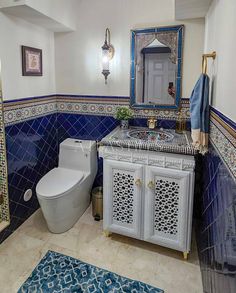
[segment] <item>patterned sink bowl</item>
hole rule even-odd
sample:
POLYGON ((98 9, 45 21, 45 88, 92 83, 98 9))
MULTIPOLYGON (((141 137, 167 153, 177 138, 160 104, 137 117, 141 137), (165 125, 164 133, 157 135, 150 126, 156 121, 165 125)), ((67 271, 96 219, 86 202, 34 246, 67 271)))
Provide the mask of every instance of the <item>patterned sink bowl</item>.
POLYGON ((143 141, 156 142, 166 142, 171 141, 174 137, 174 135, 170 133, 160 130, 131 130, 126 134, 131 138, 138 139, 143 141))

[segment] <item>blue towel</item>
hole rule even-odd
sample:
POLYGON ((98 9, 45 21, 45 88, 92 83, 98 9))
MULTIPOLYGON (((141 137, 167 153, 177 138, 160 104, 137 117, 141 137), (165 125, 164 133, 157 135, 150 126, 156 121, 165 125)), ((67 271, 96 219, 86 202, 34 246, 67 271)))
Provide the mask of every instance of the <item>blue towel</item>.
POLYGON ((191 134, 193 142, 193 146, 201 153, 204 154, 207 152, 208 146, 209 121, 209 77, 205 74, 201 74, 192 92, 190 99, 190 105, 191 127, 191 134))

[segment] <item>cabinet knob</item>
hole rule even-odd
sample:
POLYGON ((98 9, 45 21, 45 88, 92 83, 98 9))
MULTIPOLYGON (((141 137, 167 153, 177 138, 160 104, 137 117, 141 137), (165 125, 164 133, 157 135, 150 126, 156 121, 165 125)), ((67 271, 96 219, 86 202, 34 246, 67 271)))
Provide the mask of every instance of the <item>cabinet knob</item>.
POLYGON ((142 184, 141 179, 137 179, 135 182, 135 186, 136 185, 140 187, 142 184))
POLYGON ((147 183, 148 188, 153 189, 155 189, 155 185, 153 181, 149 181, 148 185, 147 183))

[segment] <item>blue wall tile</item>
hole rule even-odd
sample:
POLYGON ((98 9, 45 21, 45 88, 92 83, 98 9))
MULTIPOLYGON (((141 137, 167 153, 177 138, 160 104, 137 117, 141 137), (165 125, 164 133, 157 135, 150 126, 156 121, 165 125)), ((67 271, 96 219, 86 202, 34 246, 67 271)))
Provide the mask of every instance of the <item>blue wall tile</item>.
MULTIPOLYGON (((97 140, 101 140, 105 136, 111 132, 119 123, 115 118, 107 116, 82 115, 78 114, 73 114, 59 113, 57 117, 58 121, 58 135, 59 143, 65 139, 69 137, 74 138, 86 139, 97 140)), ((103 177, 103 168, 102 159, 98 159, 98 172, 93 186, 98 186, 102 185, 103 177)), ((143 127, 147 126, 147 118, 136 118, 131 120, 130 121, 130 125, 134 126, 143 127)), ((167 120, 158 120, 158 127, 169 128, 175 129, 175 121, 167 120)))
MULTIPOLYGON (((58 137, 59 143, 65 139, 69 137, 74 138, 95 140, 99 141, 100 140, 114 129, 118 125, 118 121, 115 118, 107 116, 82 115, 76 114, 72 114, 58 113, 58 137)), ((98 159, 98 172, 93 186, 101 186, 103 179, 103 168, 102 159, 98 159)))
POLYGON ((8 177, 9 199, 11 223, 4 231, 0 233, 0 242, 6 238, 20 226, 39 206, 37 199, 35 190, 37 182, 50 170, 57 165, 58 157, 58 146, 57 123, 57 119, 56 114, 52 114, 43 117, 31 120, 6 127, 6 140, 8 169, 8 177), (26 203, 23 198, 24 192, 28 189, 32 189, 33 195, 31 199, 26 203))
POLYGON ((65 139, 69 137, 75 138, 95 140, 100 140, 118 125, 118 123, 116 119, 112 117, 106 116, 83 115, 77 114, 72 114, 58 113, 58 131, 59 143, 65 139))
POLYGON ((235 180, 213 147, 211 147, 209 153, 203 158, 203 174, 202 195, 199 201, 199 206, 194 207, 200 209, 200 216, 198 220, 197 232, 198 236, 197 238, 198 242, 199 255, 203 279, 204 292, 209 293, 235 293, 236 291, 236 184, 235 180))
MULTIPOLYGON (((112 117, 74 114, 58 113, 20 123, 6 127, 6 135, 8 166, 11 225, 0 234, 0 243, 14 231, 39 207, 35 191, 36 185, 39 179, 58 164, 58 144, 68 137, 84 139, 100 140, 120 123, 112 117), (29 201, 24 203, 23 194, 27 188, 32 188, 34 197, 29 201)), ((206 293, 236 292, 236 183, 215 150, 212 146, 202 162, 202 178, 201 182, 202 192, 198 192, 195 207, 195 214, 198 220, 197 232, 198 247, 203 279, 204 289, 206 293)), ((102 185, 103 176, 102 165, 102 159, 98 159, 98 172, 94 186, 102 185)), ((167 120, 158 120, 158 127, 169 128, 175 128, 175 121, 167 120)), ((148 120, 144 118, 130 120, 130 125, 145 127, 148 120)), ((191 124, 187 122, 187 130, 191 124)))
MULTIPOLYGON (((6 238, 32 214, 39 206, 36 195, 35 190, 36 185, 40 178, 57 165, 58 161, 58 148, 60 143, 68 137, 75 138, 95 140, 100 140, 114 129, 119 123, 115 118, 107 116, 83 115, 79 114, 57 113, 34 119, 25 122, 19 123, 6 127, 6 135, 9 185, 10 212, 11 216, 11 225, 0 234, 0 242, 6 238), (29 202, 25 202, 23 198, 24 192, 29 188, 33 190, 33 197, 29 202)), ((103 177, 103 168, 102 159, 98 159, 98 172, 93 186, 102 185, 103 177)), ((158 120, 158 127, 169 128, 175 128, 175 121, 167 120, 158 120)), ((134 126, 146 127, 147 123, 147 118, 138 118, 130 121, 130 124, 134 126)))

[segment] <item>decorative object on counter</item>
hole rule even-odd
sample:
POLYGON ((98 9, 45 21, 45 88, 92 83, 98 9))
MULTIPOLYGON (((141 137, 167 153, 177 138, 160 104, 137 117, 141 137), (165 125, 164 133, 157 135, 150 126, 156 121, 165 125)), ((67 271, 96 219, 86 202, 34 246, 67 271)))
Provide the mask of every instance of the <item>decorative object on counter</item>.
POLYGON ((25 76, 42 76, 42 50, 40 49, 24 46, 22 46, 22 75, 25 76))
POLYGON ((209 54, 203 54, 202 59, 202 73, 197 82, 192 92, 190 99, 190 107, 191 129, 193 144, 194 148, 204 155, 208 150, 208 137, 210 121, 209 108, 209 86, 210 80, 207 74, 207 58, 213 58, 213 61, 216 57, 216 53, 215 51, 209 54))
POLYGON ((120 127, 123 129, 128 129, 129 127, 129 120, 121 120, 120 123, 120 127))
POLYGON ((147 124, 148 128, 150 129, 154 129, 155 128, 157 123, 157 119, 154 117, 150 117, 149 119, 148 117, 147 124))
POLYGON ((95 187, 92 191, 92 212, 93 216, 96 221, 99 221, 103 219, 103 189, 100 185, 99 187, 95 187))
POLYGON ((147 293, 151 292, 160 293, 164 293, 164 291, 142 282, 133 280, 83 262, 77 259, 52 251, 48 251, 34 270, 18 291, 18 293, 29 292, 49 292, 47 293, 56 292, 140 292, 147 293))
POLYGON ((107 84, 107 78, 110 73, 109 68, 109 63, 112 58, 113 58, 114 54, 114 47, 111 45, 110 40, 110 31, 107 27, 106 29, 105 34, 105 41, 103 46, 102 47, 102 74, 104 75, 105 79, 105 84, 107 84))
POLYGON ((186 120, 185 120, 181 111, 181 109, 178 113, 178 117, 176 121, 176 127, 175 132, 181 134, 186 130, 186 120))
POLYGON ((118 107, 116 113, 115 118, 121 121, 120 127, 122 128, 120 129, 128 129, 129 127, 129 119, 133 118, 133 114, 131 110, 129 108, 125 107, 118 107))

